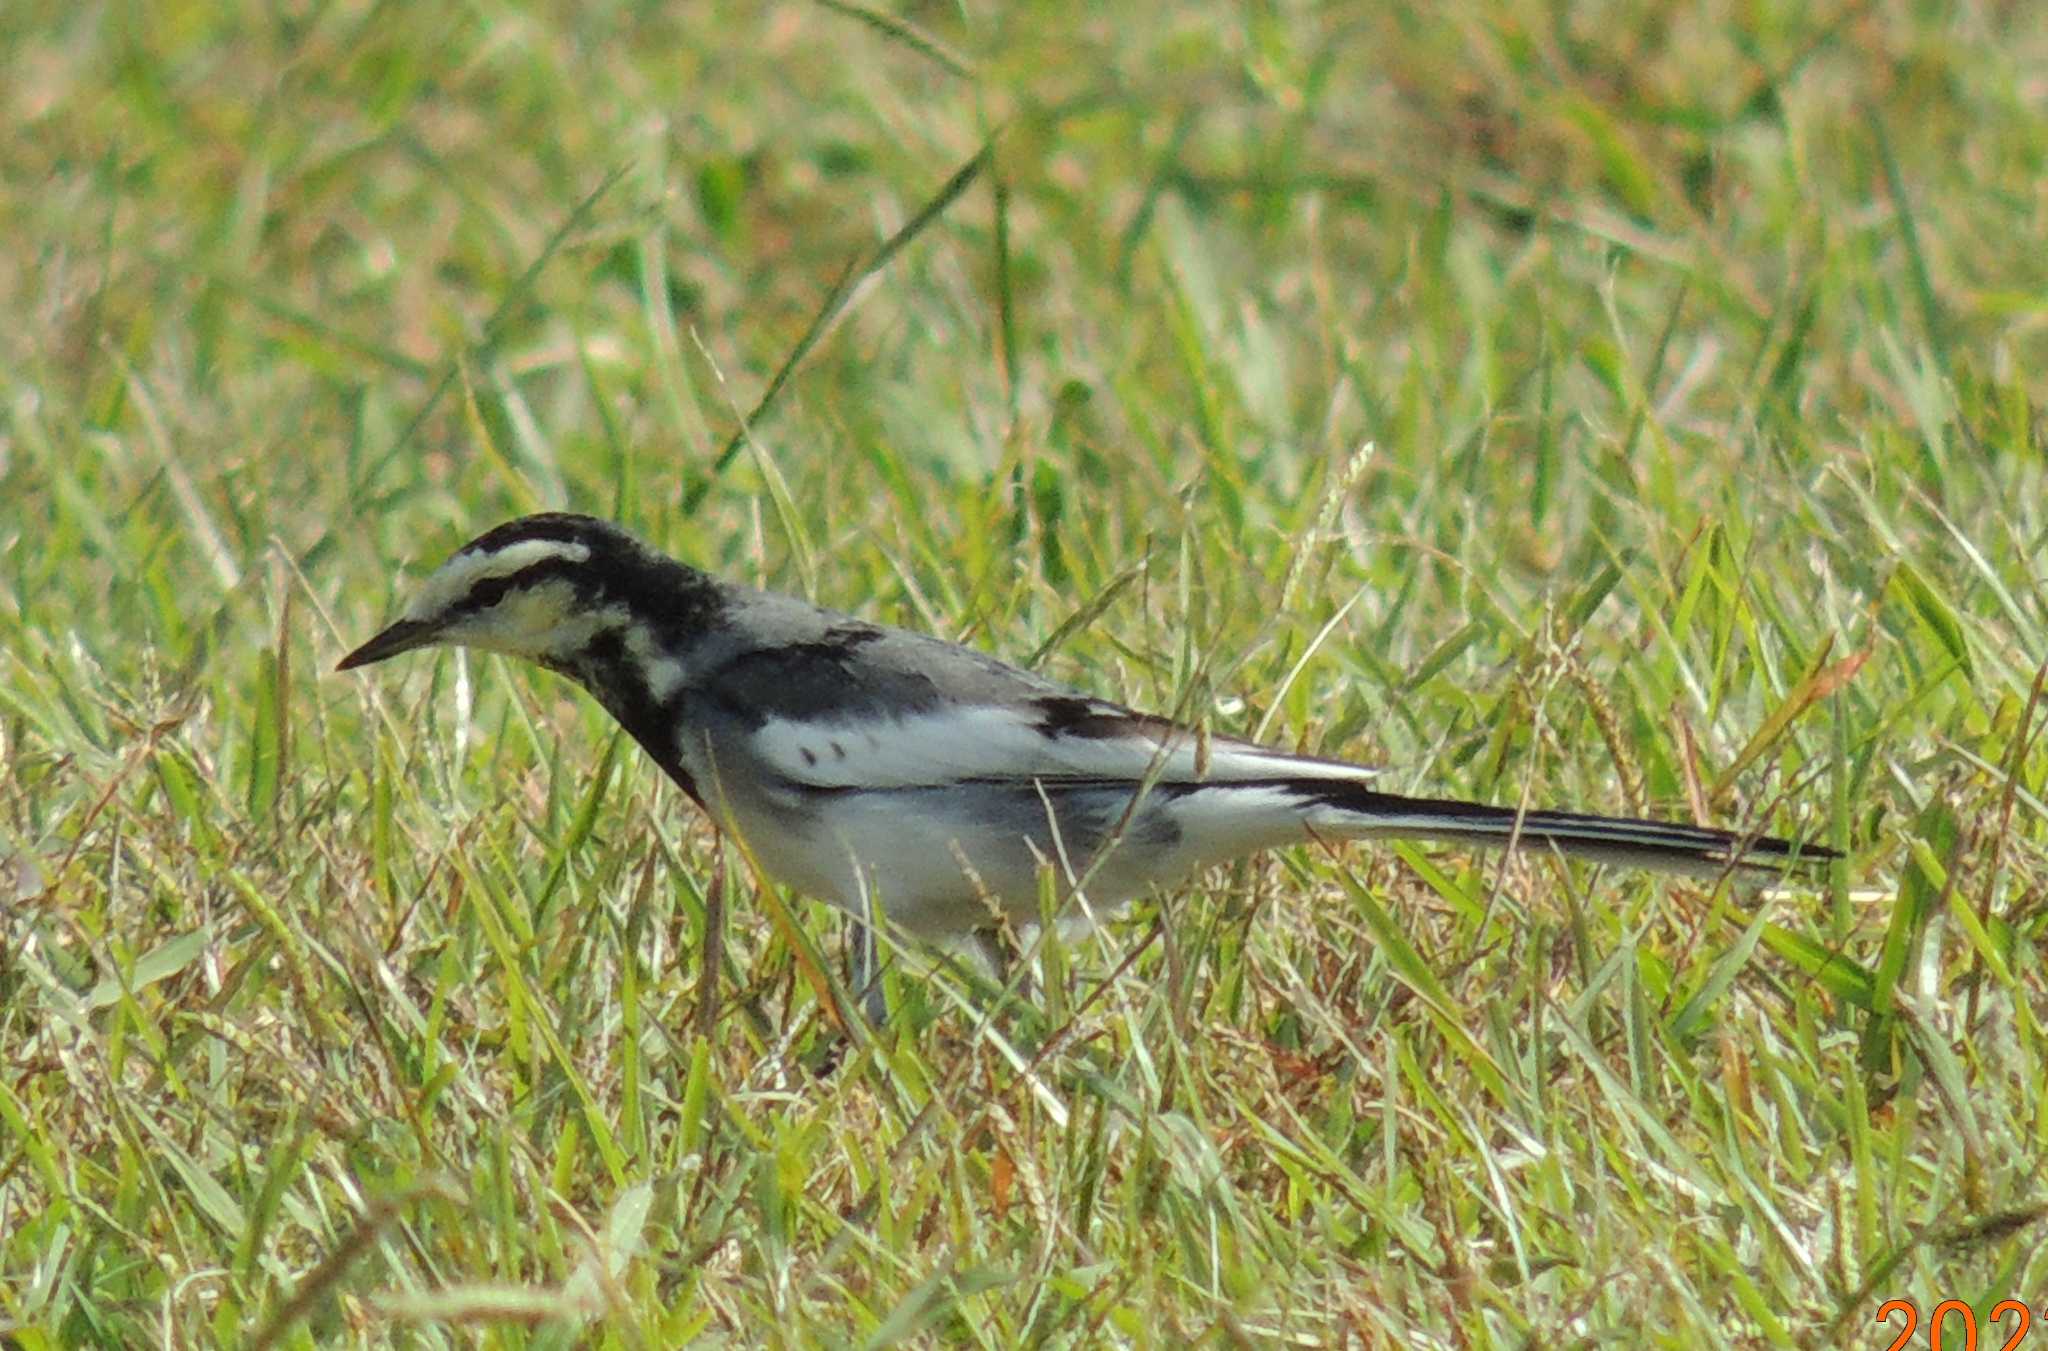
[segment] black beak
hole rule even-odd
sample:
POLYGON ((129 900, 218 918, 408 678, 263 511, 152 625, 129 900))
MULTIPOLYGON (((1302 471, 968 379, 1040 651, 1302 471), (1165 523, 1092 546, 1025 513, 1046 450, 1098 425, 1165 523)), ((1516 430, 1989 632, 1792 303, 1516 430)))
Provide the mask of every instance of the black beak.
POLYGON ((336 671, 345 671, 384 660, 432 643, 437 635, 436 625, 414 620, 400 620, 385 629, 340 660, 336 671))

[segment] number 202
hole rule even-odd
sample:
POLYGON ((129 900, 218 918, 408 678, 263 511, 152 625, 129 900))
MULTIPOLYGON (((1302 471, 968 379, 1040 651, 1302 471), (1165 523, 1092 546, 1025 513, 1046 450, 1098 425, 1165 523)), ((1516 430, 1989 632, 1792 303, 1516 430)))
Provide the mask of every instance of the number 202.
MULTIPOLYGON (((1960 1316, 1963 1333, 1963 1351, 1978 1351, 1978 1327, 1974 1310, 1964 1301, 1950 1298, 1935 1305, 1928 1318, 1931 1340, 1931 1351, 1943 1351, 1945 1327, 1951 1314, 1960 1316)), ((1916 1303, 1903 1299, 1893 1299, 1884 1303, 1878 1311, 1877 1322, 1890 1323, 1893 1314, 1904 1314, 1904 1326, 1886 1351, 1905 1351, 1918 1326, 1919 1312, 1916 1303)), ((1990 1314, 1990 1321, 1997 1324, 2009 1313, 2017 1315, 2016 1325, 1999 1351, 2016 1351, 2027 1335, 2032 1320, 2028 1306, 2019 1300, 2007 1299, 1994 1306, 1990 1314)))

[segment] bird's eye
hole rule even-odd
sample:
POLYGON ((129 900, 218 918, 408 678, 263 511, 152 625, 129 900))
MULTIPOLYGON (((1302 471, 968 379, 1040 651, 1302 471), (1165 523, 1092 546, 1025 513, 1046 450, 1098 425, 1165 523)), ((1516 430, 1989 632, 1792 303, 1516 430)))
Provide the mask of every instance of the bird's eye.
POLYGON ((459 607, 463 611, 474 614, 494 609, 501 604, 512 589, 513 577, 492 577, 479 582, 472 588, 459 607))

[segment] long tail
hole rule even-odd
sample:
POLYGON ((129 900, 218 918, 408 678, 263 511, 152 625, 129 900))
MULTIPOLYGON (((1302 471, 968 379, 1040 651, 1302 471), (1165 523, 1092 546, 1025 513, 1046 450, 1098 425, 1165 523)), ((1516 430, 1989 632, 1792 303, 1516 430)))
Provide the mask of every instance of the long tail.
POLYGON ((1311 829, 1347 838, 1406 837, 1488 846, 1548 850, 1599 862, 1700 876, 1717 875, 1731 867, 1777 871, 1841 857, 1837 850, 1771 836, 1746 836, 1730 831, 1665 822, 1546 810, 1527 811, 1466 801, 1409 797, 1376 791, 1359 782, 1301 778, 1287 784, 1308 809, 1311 829))

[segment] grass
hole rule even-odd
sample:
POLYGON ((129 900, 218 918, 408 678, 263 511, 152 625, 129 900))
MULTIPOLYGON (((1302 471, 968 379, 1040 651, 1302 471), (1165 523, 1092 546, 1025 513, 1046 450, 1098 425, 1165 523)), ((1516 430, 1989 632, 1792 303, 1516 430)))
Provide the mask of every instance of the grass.
POLYGON ((1994 1337, 2048 1284, 2043 687, 2048 256, 2038 246, 2043 36, 2024 6, 1528 4, 1216 7, 1107 18, 1074 6, 34 6, 6 11, 0 184, 0 1093, 0 1320, 15 1345, 1334 1344, 1441 1347, 1883 1345, 1954 1298, 1994 1337), (484 526, 542 504, 610 513, 700 565, 1020 657, 1091 691, 1387 766, 1392 787, 1790 829, 1853 853, 1812 885, 1758 891, 1400 847, 1275 854, 1045 945, 1036 1004, 1004 1006, 957 966, 895 982, 896 1024, 819 1078, 839 930, 822 905, 762 888, 589 703, 542 673, 448 655, 356 678, 329 673, 427 567, 484 526))

